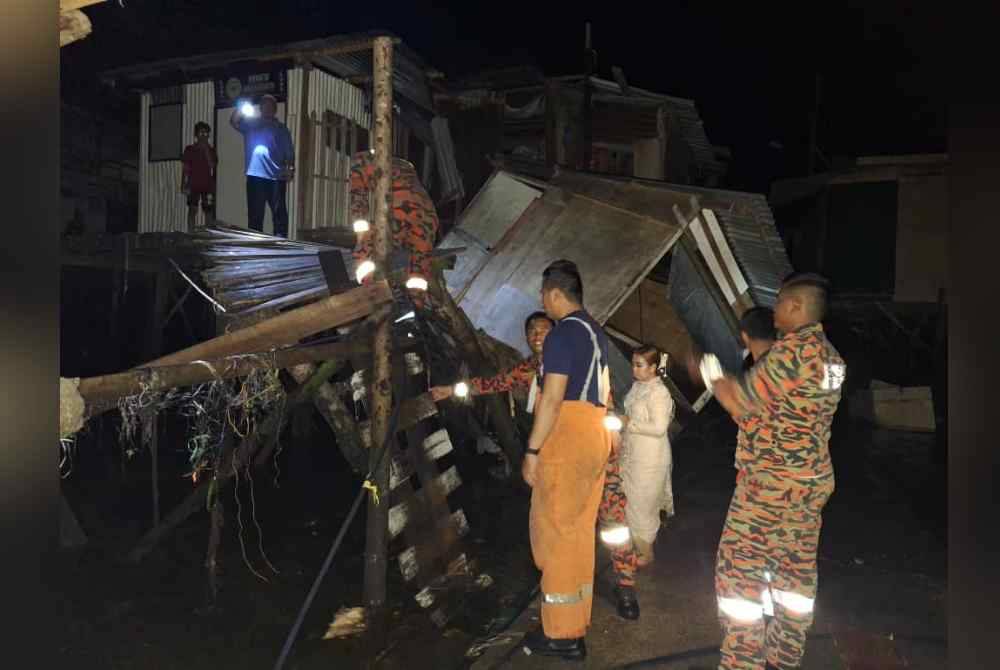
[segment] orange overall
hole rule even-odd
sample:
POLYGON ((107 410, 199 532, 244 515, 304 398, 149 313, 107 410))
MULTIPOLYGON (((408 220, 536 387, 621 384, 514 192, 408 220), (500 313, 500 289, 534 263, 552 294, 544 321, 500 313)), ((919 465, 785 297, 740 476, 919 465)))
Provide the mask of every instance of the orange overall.
POLYGON ((610 453, 610 436, 602 423, 607 409, 585 401, 564 401, 561 405, 556 423, 540 451, 537 480, 532 493, 529 526, 532 553, 537 567, 541 570, 542 624, 546 636, 555 639, 583 638, 590 623, 595 562, 595 523, 604 485, 605 469, 610 453))

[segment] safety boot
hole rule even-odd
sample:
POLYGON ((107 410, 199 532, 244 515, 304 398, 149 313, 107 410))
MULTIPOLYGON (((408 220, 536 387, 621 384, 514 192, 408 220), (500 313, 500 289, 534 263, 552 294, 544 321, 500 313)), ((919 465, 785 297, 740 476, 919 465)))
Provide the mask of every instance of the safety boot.
POLYGON ((586 649, 584 638, 566 639, 556 639, 548 638, 541 629, 526 633, 522 642, 522 647, 525 654, 530 655, 536 654, 542 656, 561 658, 567 660, 583 661, 586 657, 586 649))
POLYGON ((627 620, 637 620, 640 615, 639 605, 634 587, 630 586, 616 586, 615 591, 617 602, 617 612, 620 617, 627 620))

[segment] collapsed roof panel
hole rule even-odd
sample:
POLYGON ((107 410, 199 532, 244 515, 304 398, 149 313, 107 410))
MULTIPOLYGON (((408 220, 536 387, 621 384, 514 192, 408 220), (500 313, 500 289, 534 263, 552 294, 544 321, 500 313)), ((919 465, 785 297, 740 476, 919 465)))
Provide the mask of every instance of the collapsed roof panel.
POLYGON ((726 304, 736 314, 747 302, 770 305, 781 277, 790 269, 784 250, 770 247, 780 243, 763 196, 708 189, 697 189, 637 179, 617 179, 563 170, 546 183, 500 169, 489 179, 442 246, 466 248, 454 271, 445 273, 449 289, 475 325, 527 355, 522 329, 523 319, 530 311, 540 308, 540 274, 550 261, 565 257, 579 264, 585 283, 585 305, 600 323, 609 321, 683 234, 677 211, 697 214, 687 225, 694 227, 691 246, 709 267, 702 272, 687 266, 695 262, 684 252, 686 263, 672 264, 670 276, 683 289, 657 298, 662 307, 653 318, 680 318, 684 325, 659 328, 663 332, 688 331, 696 343, 716 349, 732 367, 738 366, 740 350, 733 331, 734 315, 722 313, 726 304), (692 312, 685 299, 712 303, 692 312), (713 293, 725 294, 725 303, 714 300, 713 293), (699 209, 690 209, 694 195, 699 209), (718 286, 704 286, 707 278, 718 286), (723 292, 722 283, 732 284, 723 292))

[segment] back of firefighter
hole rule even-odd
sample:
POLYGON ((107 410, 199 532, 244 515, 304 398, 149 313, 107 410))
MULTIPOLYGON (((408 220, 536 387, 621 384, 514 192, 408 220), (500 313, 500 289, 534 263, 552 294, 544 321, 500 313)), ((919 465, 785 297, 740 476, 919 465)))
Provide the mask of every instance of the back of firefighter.
MULTIPOLYGON (((399 157, 393 157, 391 181, 391 228, 392 248, 410 253, 409 276, 427 281, 431 278, 432 264, 431 256, 439 228, 439 220, 432 200, 423 186, 413 165, 399 157)), ((361 151, 352 156, 350 179, 350 214, 358 235, 353 255, 356 267, 356 279, 363 284, 371 277, 374 266, 370 263, 374 250, 374 237, 368 224, 370 208, 370 194, 374 188, 374 154, 370 151, 361 151), (365 225, 357 226, 357 221, 364 221, 365 225)), ((422 300, 423 291, 414 291, 411 295, 422 300)))
POLYGON ((737 482, 719 545, 716 570, 716 587, 719 615, 724 632, 719 669, 730 670, 788 669, 800 667, 817 594, 817 553, 823 508, 834 490, 834 473, 828 447, 833 417, 839 403, 847 366, 825 335, 820 322, 826 310, 827 282, 815 274, 795 275, 784 281, 774 311, 774 326, 782 335, 742 378, 725 377, 714 382, 713 391, 719 401, 740 425, 741 433, 736 456, 737 482))

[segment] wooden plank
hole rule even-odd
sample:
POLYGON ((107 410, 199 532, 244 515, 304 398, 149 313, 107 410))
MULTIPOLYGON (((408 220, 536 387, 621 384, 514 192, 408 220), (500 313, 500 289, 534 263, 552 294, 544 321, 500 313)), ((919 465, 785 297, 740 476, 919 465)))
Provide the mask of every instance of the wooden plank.
POLYGON ((390 302, 392 297, 388 283, 384 280, 366 286, 362 286, 279 315, 250 327, 226 334, 158 359, 147 365, 153 366, 170 365, 267 350, 279 346, 296 343, 303 338, 321 331, 354 321, 370 314, 375 307, 390 302))
MULTIPOLYGON (((409 521, 417 512, 417 506, 425 506, 427 502, 427 487, 424 487, 409 498, 390 508, 389 513, 389 527, 390 537, 394 538, 402 531, 409 521)), ((461 479, 455 466, 452 466, 435 478, 432 488, 436 496, 447 496, 456 490, 461 483, 461 479)))
POLYGON ((722 269, 719 259, 707 237, 700 215, 690 223, 689 228, 697 246, 709 269, 716 284, 722 292, 730 308, 736 302, 736 296, 728 278, 722 269))
POLYGON ((714 212, 706 208, 702 208, 702 219, 707 223, 710 235, 719 251, 725 268, 734 285, 735 293, 740 295, 748 291, 749 287, 719 224, 714 212))
POLYGON ((406 549, 399 554, 400 569, 405 581, 410 581, 419 576, 424 567, 431 558, 438 558, 449 553, 458 546, 459 541, 468 531, 468 524, 463 511, 459 510, 446 517, 437 519, 436 524, 437 533, 406 549))

